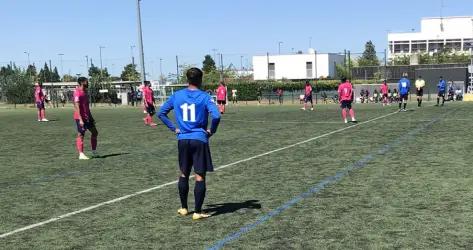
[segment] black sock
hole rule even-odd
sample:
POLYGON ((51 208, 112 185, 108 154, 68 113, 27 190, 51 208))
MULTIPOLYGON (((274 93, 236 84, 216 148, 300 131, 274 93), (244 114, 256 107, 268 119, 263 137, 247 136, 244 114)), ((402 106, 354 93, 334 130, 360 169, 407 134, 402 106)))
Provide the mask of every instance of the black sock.
POLYGON ((203 181, 196 181, 195 186, 194 192, 195 200, 195 211, 196 213, 200 213, 202 212, 202 208, 205 197, 206 189, 206 185, 205 180, 203 181))
POLYGON ((402 106, 402 102, 399 102, 399 108, 400 110, 402 106))
POLYGON ((181 207, 187 209, 188 207, 187 201, 188 197, 189 187, 189 178, 187 177, 182 177, 182 176, 179 178, 178 185, 179 194, 181 202, 181 207))
POLYGON ((406 109, 407 105, 407 103, 404 103, 404 109, 406 109))
POLYGON ((422 104, 422 98, 419 102, 419 108, 422 104))
POLYGON ((437 105, 439 105, 440 100, 441 99, 437 98, 437 105))
POLYGON ((443 106, 445 102, 445 98, 443 98, 442 100, 442 104, 443 106))

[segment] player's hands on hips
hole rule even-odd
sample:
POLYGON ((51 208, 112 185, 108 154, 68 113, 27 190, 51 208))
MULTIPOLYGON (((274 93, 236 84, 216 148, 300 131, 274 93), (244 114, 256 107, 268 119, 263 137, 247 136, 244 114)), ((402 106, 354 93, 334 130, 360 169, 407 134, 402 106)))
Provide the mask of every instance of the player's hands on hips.
POLYGON ((207 131, 207 136, 210 137, 213 135, 210 130, 211 129, 207 129, 206 133, 207 131))

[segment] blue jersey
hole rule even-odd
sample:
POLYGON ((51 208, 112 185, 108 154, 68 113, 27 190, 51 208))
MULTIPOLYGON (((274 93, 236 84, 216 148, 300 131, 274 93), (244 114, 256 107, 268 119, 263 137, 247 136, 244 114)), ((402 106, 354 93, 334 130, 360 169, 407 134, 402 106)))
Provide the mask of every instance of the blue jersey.
POLYGON ((398 87, 400 95, 405 95, 409 93, 411 85, 409 79, 405 78, 401 78, 398 84, 398 87))
POLYGON ((437 85, 439 93, 440 92, 445 92, 446 88, 446 81, 444 80, 440 80, 438 85, 437 85))
POLYGON ((205 92, 197 89, 193 90, 187 88, 177 92, 168 99, 161 108, 159 113, 157 115, 170 130, 174 132, 176 128, 172 121, 168 118, 167 114, 172 110, 174 110, 175 117, 180 133, 176 135, 178 140, 183 140, 187 139, 198 140, 208 144, 208 135, 207 131, 208 127, 208 118, 210 113, 212 120, 210 131, 213 135, 216 131, 220 120, 220 114, 211 96, 205 92))

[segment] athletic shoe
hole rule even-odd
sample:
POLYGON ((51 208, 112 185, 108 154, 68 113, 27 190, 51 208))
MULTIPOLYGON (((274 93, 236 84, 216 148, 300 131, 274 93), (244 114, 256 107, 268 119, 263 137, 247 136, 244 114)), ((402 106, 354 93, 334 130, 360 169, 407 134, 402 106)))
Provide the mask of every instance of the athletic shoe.
POLYGON ((40 120, 43 122, 49 122, 49 120, 44 118, 45 119, 40 120))
POLYGON ((84 154, 84 153, 80 153, 79 156, 79 160, 88 160, 91 159, 84 154))
POLYGON ((355 118, 352 118, 352 122, 355 123, 357 122, 355 118))
POLYGON ((179 215, 183 216, 187 216, 188 214, 188 209, 184 208, 180 208, 177 212, 179 215))
POLYGON ((192 217, 193 220, 198 220, 202 219, 209 218, 211 215, 203 213, 194 213, 192 217))
POLYGON ((93 150, 92 153, 92 158, 100 158, 100 157, 99 153, 95 150, 93 150))
POLYGON ((314 108, 311 108, 311 111, 314 111, 314 108))
POLYGON ((349 122, 348 121, 346 118, 344 121, 345 124, 349 122))
POLYGON ((156 123, 152 123, 150 124, 149 125, 149 126, 154 127, 158 126, 157 125, 156 123))
POLYGON ((40 119, 36 120, 39 122, 42 122, 42 120, 40 119))
POLYGON ((301 110, 305 111, 306 109, 305 108, 301 108, 301 110))

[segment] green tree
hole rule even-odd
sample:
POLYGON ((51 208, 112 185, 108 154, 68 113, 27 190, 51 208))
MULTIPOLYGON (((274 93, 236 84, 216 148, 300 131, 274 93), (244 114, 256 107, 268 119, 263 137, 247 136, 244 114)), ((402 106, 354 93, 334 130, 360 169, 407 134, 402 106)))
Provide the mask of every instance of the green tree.
POLYGON ((36 80, 37 72, 35 65, 33 64, 34 65, 30 65, 27 67, 26 74, 29 78, 30 77, 31 80, 34 81, 36 80))
POLYGON ((378 66, 381 64, 380 63, 376 54, 375 45, 371 42, 373 41, 368 41, 365 45, 365 51, 364 51, 362 56, 359 58, 358 63, 359 66, 378 66))
POLYGON ((126 81, 137 81, 140 79, 140 75, 138 71, 136 69, 136 65, 134 64, 129 64, 125 66, 120 76, 121 80, 126 81))
POLYGON ((61 78, 58 72, 57 67, 54 67, 54 69, 51 75, 50 81, 53 82, 60 82, 61 80, 61 78))
POLYGON ((76 76, 68 75, 70 74, 65 74, 63 77, 63 82, 75 82, 77 81, 77 77, 76 76))
POLYGON ((27 72, 18 69, 14 69, 13 74, 0 78, 0 86, 3 92, 7 99, 7 102, 15 105, 15 109, 17 104, 24 104, 33 102, 33 84, 30 78, 26 73, 27 72))
POLYGON ((51 72, 46 62, 43 67, 38 74, 39 81, 43 83, 46 82, 50 82, 51 80, 51 72))
POLYGON ((216 67, 215 62, 211 56, 210 55, 206 55, 204 60, 203 63, 203 67, 202 69, 204 73, 210 73, 214 71, 216 71, 216 67))

